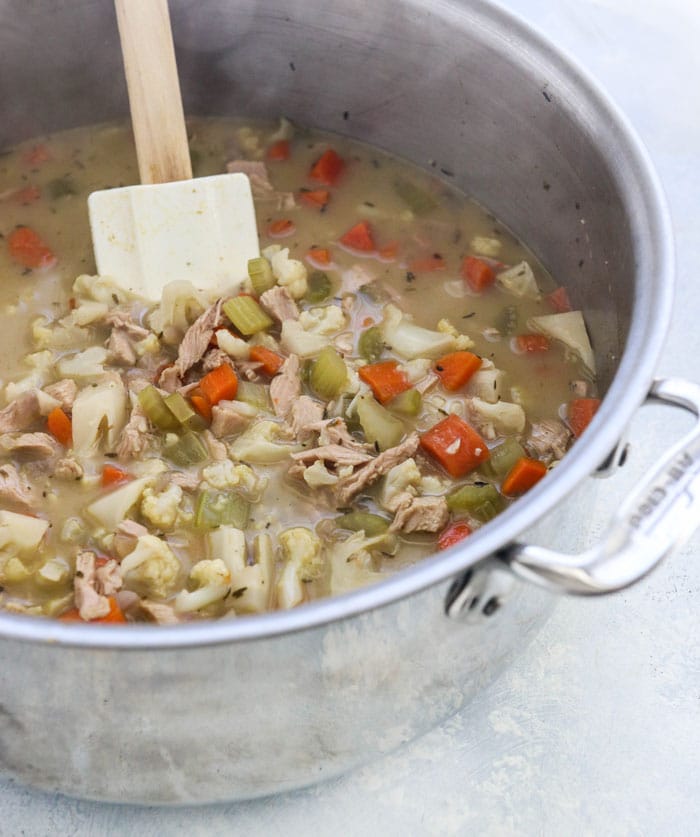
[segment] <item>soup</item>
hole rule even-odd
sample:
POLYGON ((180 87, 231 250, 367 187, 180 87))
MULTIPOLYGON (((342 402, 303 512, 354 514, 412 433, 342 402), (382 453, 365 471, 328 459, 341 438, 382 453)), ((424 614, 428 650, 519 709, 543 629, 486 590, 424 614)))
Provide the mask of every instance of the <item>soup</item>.
POLYGON ((583 431, 597 407, 593 356, 582 316, 531 253, 492 217, 445 182, 376 149, 340 137, 304 132, 284 120, 277 126, 199 119, 188 124, 195 176, 238 170, 250 176, 262 254, 249 263, 249 276, 224 299, 209 299, 188 282, 170 283, 155 306, 128 293, 116 278, 95 276, 85 202, 90 191, 138 182, 130 132, 124 126, 103 126, 62 133, 12 149, 0 157, 0 251, 4 409, 0 413, 0 604, 5 610, 78 621, 170 623, 296 607, 310 600, 367 585, 470 535, 547 475, 583 431))

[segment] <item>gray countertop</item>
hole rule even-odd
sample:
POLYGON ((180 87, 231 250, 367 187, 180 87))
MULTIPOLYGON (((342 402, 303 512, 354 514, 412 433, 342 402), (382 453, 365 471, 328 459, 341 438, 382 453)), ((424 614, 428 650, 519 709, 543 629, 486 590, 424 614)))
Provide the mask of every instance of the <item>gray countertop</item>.
MULTIPOLYGON (((562 599, 550 622, 516 664, 480 696, 467 740, 464 718, 459 715, 400 752, 328 784, 289 795, 240 804, 178 809, 140 808, 83 802, 32 791, 9 781, 0 781, 0 835, 86 834, 195 835, 240 834, 381 834, 694 835, 700 833, 700 542, 697 533, 688 545, 639 586, 611 598, 591 600, 562 599)), ((504 0, 501 4, 522 16, 586 67, 628 115, 650 151, 668 195, 675 226, 679 277, 675 316, 659 373, 700 379, 700 283, 700 229, 697 223, 700 189, 700 2, 691 0, 504 0)), ((667 410, 648 409, 635 420, 631 438, 635 455, 621 473, 600 485, 599 518, 605 521, 612 491, 617 496, 651 460, 643 455, 682 431, 684 424, 667 410)))

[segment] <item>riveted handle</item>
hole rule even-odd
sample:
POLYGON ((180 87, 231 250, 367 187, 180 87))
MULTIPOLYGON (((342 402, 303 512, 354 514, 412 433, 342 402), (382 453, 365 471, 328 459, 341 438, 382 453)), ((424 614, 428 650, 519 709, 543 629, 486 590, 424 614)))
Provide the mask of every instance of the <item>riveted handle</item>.
MULTIPOLYGON (((700 420, 690 433, 666 453, 661 461, 624 502, 614 516, 601 542, 579 555, 568 555, 534 545, 512 544, 500 551, 498 557, 508 563, 517 575, 559 592, 588 595, 612 592, 627 587, 643 577, 668 555, 682 545, 700 524, 700 420)), ((654 381, 646 403, 662 403, 681 407, 700 417, 700 385, 679 379, 665 379, 654 381)))

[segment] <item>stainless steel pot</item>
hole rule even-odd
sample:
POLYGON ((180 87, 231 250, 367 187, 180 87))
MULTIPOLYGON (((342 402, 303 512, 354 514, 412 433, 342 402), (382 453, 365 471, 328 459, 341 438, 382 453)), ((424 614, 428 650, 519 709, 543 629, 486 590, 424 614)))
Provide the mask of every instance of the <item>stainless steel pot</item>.
MULTIPOLYGON (((168 803, 246 798, 314 783, 392 749, 442 721, 497 675, 544 622, 555 598, 542 585, 581 594, 615 590, 641 577, 698 523, 700 435, 697 429, 664 457, 657 470, 618 511, 602 543, 577 557, 557 553, 575 492, 578 518, 590 507, 591 473, 616 453, 631 417, 648 396, 700 413, 700 388, 681 381, 651 382, 670 314, 673 273, 671 232, 661 192, 644 152, 623 119, 583 73, 523 25, 487 2, 279 0, 172 0, 172 15, 187 109, 193 113, 279 115, 360 138, 442 171, 508 223, 565 283, 589 322, 606 397, 591 429, 551 477, 466 543, 371 588, 286 613, 170 628, 75 626, 0 614, 0 766, 20 780, 65 793, 104 800, 168 803), (520 545, 534 539, 549 548, 520 545)), ((1 1, 0 94, 3 106, 0 146, 46 131, 127 114, 111 0, 47 4, 1 1)))

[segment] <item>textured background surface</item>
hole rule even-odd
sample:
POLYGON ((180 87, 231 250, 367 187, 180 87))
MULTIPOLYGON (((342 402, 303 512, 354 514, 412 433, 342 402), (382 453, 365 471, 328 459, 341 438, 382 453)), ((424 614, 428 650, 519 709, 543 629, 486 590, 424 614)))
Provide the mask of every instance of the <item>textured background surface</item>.
MULTIPOLYGON (((296 834, 391 835, 506 834, 571 835, 697 835, 700 816, 700 538, 697 534, 688 547, 633 590, 601 601, 562 600, 551 621, 520 661, 480 698, 467 747, 465 722, 460 715, 403 751, 330 784, 291 795, 244 804, 173 810, 100 805, 37 793, 10 782, 0 782, 0 835, 139 833, 143 835, 296 834)), ((649 148, 668 195, 676 232, 679 281, 674 322, 659 373, 700 378, 700 289, 697 281, 700 241, 697 219, 700 193, 700 3, 693 0, 504 0, 503 5, 519 14, 579 61, 599 80, 626 113, 649 148)), ((685 423, 667 410, 645 410, 632 427, 633 460, 611 480, 601 484, 599 506, 601 526, 615 497, 642 472, 666 437, 681 432, 685 423)))

